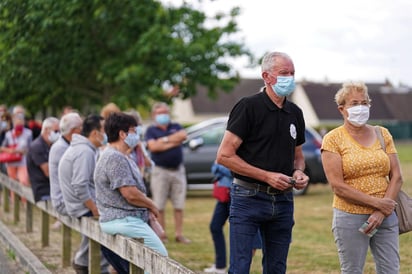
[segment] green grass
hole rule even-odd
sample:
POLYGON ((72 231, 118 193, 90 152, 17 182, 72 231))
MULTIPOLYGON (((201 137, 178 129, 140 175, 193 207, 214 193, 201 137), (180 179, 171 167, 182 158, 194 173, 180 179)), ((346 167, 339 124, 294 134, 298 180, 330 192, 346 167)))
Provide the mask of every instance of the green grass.
MULTIPOLYGON (((306 196, 295 197, 295 226, 293 232, 293 238, 288 259, 288 273, 292 274, 303 273, 340 273, 336 248, 331 230, 332 208, 332 193, 329 185, 311 185, 306 196)), ((190 191, 188 195, 185 214, 184 231, 186 236, 193 241, 189 246, 174 243, 174 231, 171 206, 168 202, 166 217, 169 242, 166 246, 171 257, 189 268, 199 272, 214 262, 214 253, 213 244, 209 230, 209 223, 215 204, 210 191, 190 191)), ((397 147, 402 168, 404 181, 403 189, 412 195, 412 143, 398 143, 397 147)), ((400 235, 401 273, 412 273, 412 253, 410 252, 412 244, 412 233, 400 235)), ((261 273, 261 251, 259 250, 253 260, 251 273, 261 273)), ((373 260, 369 253, 367 260, 364 273, 375 273, 373 260)), ((225 227, 226 238, 228 242, 228 223, 225 227)))

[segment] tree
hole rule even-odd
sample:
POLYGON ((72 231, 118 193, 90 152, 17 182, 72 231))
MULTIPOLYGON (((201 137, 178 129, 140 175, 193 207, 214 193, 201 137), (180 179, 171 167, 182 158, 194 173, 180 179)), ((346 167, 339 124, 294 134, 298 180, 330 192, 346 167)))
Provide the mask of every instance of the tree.
POLYGON ((213 18, 207 18, 205 14, 186 3, 179 7, 167 7, 154 0, 124 1, 110 0, 92 0, 88 1, 74 0, 1 0, 0 5, 0 101, 8 103, 20 102, 32 112, 51 107, 60 109, 65 105, 70 105, 83 111, 87 111, 110 101, 115 102, 123 108, 149 104, 153 100, 164 100, 162 84, 179 85, 184 99, 196 93, 196 85, 208 86, 210 96, 216 95, 217 89, 230 90, 239 80, 238 74, 227 62, 227 58, 251 55, 242 43, 229 40, 232 35, 238 32, 236 18, 239 14, 239 8, 233 8, 229 14, 218 14, 213 18), (211 19, 219 23, 208 28, 205 23, 211 19))

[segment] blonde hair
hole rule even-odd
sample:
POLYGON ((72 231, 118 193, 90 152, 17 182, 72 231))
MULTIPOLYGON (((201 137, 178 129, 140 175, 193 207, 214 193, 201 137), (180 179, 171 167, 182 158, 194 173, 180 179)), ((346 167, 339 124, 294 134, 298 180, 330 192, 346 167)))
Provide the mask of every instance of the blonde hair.
POLYGON ((371 100, 368 93, 368 89, 366 85, 362 82, 345 82, 347 83, 343 83, 342 88, 338 90, 336 94, 335 95, 335 102, 336 102, 338 106, 343 105, 345 105, 348 95, 354 92, 358 93, 362 93, 366 98, 369 104, 371 100))
POLYGON ((120 108, 115 104, 115 103, 111 102, 107 104, 101 109, 100 115, 106 120, 111 113, 117 112, 121 112, 120 108))

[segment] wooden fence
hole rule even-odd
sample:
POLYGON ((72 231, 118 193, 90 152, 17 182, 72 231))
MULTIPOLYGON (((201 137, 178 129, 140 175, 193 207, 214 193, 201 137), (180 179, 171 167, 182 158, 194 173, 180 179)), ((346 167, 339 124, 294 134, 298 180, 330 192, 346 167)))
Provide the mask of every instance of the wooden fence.
POLYGON ((71 230, 75 230, 89 238, 89 273, 100 273, 100 245, 104 245, 123 258, 130 262, 130 273, 133 274, 146 272, 156 274, 194 274, 196 273, 170 258, 166 257, 151 249, 143 245, 142 239, 134 239, 119 235, 110 235, 101 231, 97 219, 85 217, 79 218, 74 218, 67 216, 60 215, 55 211, 50 202, 41 202, 35 203, 31 188, 23 186, 18 182, 9 178, 8 176, 0 172, 0 183, 3 187, 3 198, 2 203, 4 212, 10 212, 10 190, 15 193, 13 212, 13 219, 15 224, 19 223, 20 219, 20 201, 19 197, 25 198, 27 202, 25 209, 26 219, 26 232, 33 232, 33 207, 35 206, 41 210, 41 244, 44 247, 49 245, 49 229, 50 225, 49 218, 51 216, 56 218, 62 222, 61 239, 61 263, 63 267, 69 266, 71 262, 71 230))

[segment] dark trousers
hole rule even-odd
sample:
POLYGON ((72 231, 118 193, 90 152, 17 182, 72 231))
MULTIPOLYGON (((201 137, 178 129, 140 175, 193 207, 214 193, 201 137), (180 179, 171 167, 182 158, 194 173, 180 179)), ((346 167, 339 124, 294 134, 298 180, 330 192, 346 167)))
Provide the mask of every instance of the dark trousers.
MULTIPOLYGON (((128 274, 129 272, 129 262, 118 255, 106 247, 102 245, 101 246, 101 251, 103 255, 109 263, 115 269, 118 274, 128 274)), ((83 215, 85 217, 93 217, 92 212, 89 212, 83 215)))

